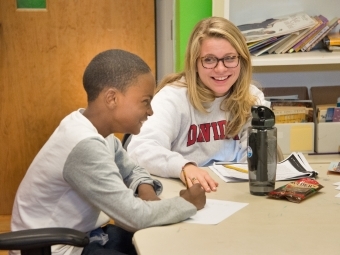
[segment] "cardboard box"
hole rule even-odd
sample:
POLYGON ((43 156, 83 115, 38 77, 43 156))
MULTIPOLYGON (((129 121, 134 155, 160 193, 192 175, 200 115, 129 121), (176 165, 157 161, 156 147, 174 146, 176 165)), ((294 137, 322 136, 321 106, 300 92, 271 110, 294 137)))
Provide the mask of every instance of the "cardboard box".
MULTIPOLYGON (((289 154, 293 152, 306 152, 304 153, 314 152, 314 122, 308 123, 279 123, 274 125, 277 129, 277 142, 281 149, 283 154, 289 154)), ((309 100, 308 90, 307 87, 273 87, 263 88, 263 92, 266 97, 296 96, 296 99, 301 100, 309 100)))
POLYGON ((317 105, 336 104, 337 100, 340 96, 340 85, 337 86, 329 86, 311 87, 311 98, 313 102, 314 116, 315 129, 314 146, 315 152, 320 153, 333 153, 340 152, 340 122, 318 122, 317 115, 317 105))
POLYGON ((280 96, 290 96, 294 95, 298 97, 295 99, 304 100, 309 100, 308 90, 307 87, 302 87, 297 86, 295 87, 264 87, 262 90, 265 96, 265 97, 280 96))
POLYGON ((274 124, 277 129, 277 142, 281 149, 283 154, 289 154, 293 152, 300 152, 309 153, 314 152, 314 123, 311 122, 307 123, 290 123, 274 124))

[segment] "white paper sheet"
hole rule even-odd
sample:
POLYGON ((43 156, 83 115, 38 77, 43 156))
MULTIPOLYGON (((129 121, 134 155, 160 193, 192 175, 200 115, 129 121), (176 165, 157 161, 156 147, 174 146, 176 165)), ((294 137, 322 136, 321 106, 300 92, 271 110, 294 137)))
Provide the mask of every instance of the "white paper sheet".
POLYGON ((238 211, 247 205, 249 204, 247 203, 243 203, 228 201, 221 200, 207 199, 205 207, 197 212, 197 214, 184 221, 185 222, 189 223, 206 224, 217 224, 238 211))
MULTIPOLYGON (((294 152, 284 160, 277 164, 276 177, 276 181, 290 180, 297 179, 304 177, 314 177, 318 173, 312 169, 305 158, 302 153, 296 153, 294 152)), ((226 182, 237 182, 248 181, 249 178, 247 173, 244 173, 227 168, 222 165, 225 164, 230 165, 230 162, 216 162, 211 166, 208 167, 217 174, 220 178, 226 182)), ((248 167, 247 163, 234 163, 231 165, 248 171, 248 167)))

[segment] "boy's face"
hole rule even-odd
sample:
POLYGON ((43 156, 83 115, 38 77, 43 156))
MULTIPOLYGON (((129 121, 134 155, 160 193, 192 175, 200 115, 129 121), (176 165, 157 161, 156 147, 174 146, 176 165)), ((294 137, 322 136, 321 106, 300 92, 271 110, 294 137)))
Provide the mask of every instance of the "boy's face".
POLYGON ((115 121, 120 122, 115 124, 119 124, 120 130, 115 132, 138 134, 144 121, 146 121, 148 116, 152 116, 153 112, 151 105, 151 101, 154 95, 155 85, 156 87, 154 76, 150 73, 139 76, 127 89, 124 93, 119 93, 116 108, 116 116, 115 121))

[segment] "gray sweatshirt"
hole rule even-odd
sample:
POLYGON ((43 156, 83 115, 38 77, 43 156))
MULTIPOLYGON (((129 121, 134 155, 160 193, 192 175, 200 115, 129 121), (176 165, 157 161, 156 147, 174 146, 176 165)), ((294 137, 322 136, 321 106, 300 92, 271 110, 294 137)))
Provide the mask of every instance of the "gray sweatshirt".
MULTIPOLYGON (((50 227, 67 227, 79 230, 84 232, 88 232, 108 222, 109 218, 113 219, 116 224, 128 230, 132 231, 153 226, 175 223, 186 219, 195 214, 197 210, 195 206, 179 196, 158 201, 144 201, 136 195, 137 186, 143 183, 152 184, 158 194, 163 190, 160 182, 151 178, 148 172, 130 160, 118 139, 112 135, 103 138, 89 120, 82 115, 83 108, 72 113, 63 119, 58 127, 34 159, 18 189, 12 213, 12 231, 26 229, 50 227)), ((53 254, 80 254, 82 248, 60 245, 53 247, 53 254)))

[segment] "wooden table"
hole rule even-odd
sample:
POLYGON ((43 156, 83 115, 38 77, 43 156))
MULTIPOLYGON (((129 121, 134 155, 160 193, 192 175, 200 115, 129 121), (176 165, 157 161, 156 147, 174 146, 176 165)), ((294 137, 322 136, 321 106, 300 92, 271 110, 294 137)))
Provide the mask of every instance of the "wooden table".
MULTIPOLYGON (((205 225, 186 223, 181 223, 165 226, 149 228, 135 232, 133 240, 139 255, 151 255, 155 254, 170 255, 187 255, 254 254, 312 254, 323 255, 340 254, 340 243, 338 235, 340 228, 340 198, 335 197, 340 191, 332 184, 340 181, 340 175, 327 175, 327 169, 329 162, 324 156, 323 161, 328 162, 319 164, 314 163, 310 164, 314 170, 319 171, 318 182, 325 187, 315 195, 298 204, 282 200, 269 199, 262 196, 254 196, 249 193, 248 183, 225 183, 209 169, 210 173, 219 183, 218 192, 207 194, 207 198, 249 203, 247 206, 216 225, 205 225)), ((159 178, 164 186, 163 198, 175 196, 185 187, 179 180, 159 178)), ((288 183, 286 182, 276 182, 276 188, 288 183)), ((334 157, 331 161, 339 161, 340 157, 334 157)))

